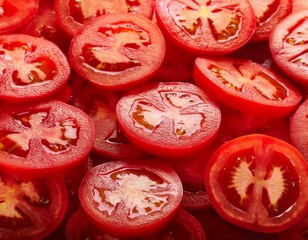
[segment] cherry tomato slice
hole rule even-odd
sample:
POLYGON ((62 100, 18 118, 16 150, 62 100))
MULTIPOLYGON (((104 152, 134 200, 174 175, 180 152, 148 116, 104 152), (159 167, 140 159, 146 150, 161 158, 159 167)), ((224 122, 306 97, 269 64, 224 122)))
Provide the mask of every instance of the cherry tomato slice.
POLYGON ((24 34, 5 34, 0 36, 0 68, 1 72, 0 79, 0 98, 6 101, 13 101, 18 102, 39 99, 53 95, 62 88, 67 82, 70 73, 70 69, 68 61, 66 57, 57 45, 47 40, 40 38, 24 34))
POLYGON ((59 177, 31 179, 15 177, 1 172, 0 175, 0 239, 14 239, 27 240, 42 239, 54 231, 63 219, 67 208, 67 193, 65 184, 63 178, 59 177))
POLYGON ((248 0, 230 0, 226 2, 219 0, 206 1, 196 0, 156 0, 156 15, 157 21, 166 35, 177 45, 187 50, 200 54, 227 54, 234 51, 242 46, 249 41, 255 30, 256 22, 255 16, 252 8, 248 0))
POLYGON ((170 168, 164 165, 148 161, 134 161, 124 162, 114 161, 98 165, 90 170, 86 175, 80 185, 79 194, 81 205, 89 217, 90 221, 108 234, 117 237, 140 237, 156 233, 166 226, 170 221, 179 208, 183 192, 181 181, 175 172, 170 168))
POLYGON ((85 23, 96 17, 106 14, 125 13, 132 13, 144 15, 148 18, 152 17, 154 9, 153 0, 111 0, 104 1, 98 0, 55 0, 55 4, 54 7, 58 21, 63 29, 67 34, 71 36, 75 35, 77 31, 81 29, 85 23))
POLYGON ((273 137, 260 134, 252 134, 234 139, 220 146, 211 157, 206 167, 205 174, 205 178, 206 188, 213 206, 218 213, 226 220, 244 228, 260 232, 278 232, 289 228, 297 223, 307 214, 308 208, 308 191, 307 187, 308 181, 308 163, 298 150, 288 143, 273 137))
POLYGON ((307 86, 308 84, 308 38, 307 34, 308 22, 308 8, 307 10, 294 13, 290 14, 279 23, 275 27, 271 32, 269 39, 270 49, 273 57, 278 66, 294 81, 307 86))
POLYGON ((198 57, 195 62, 194 74, 194 78, 198 85, 209 95, 215 98, 226 105, 243 112, 259 116, 277 118, 289 115, 298 105, 302 97, 301 92, 285 79, 281 77, 274 72, 257 63, 244 59, 239 59, 227 57, 198 57))
POLYGON ((131 91, 119 100, 116 109, 118 120, 122 131, 127 138, 131 142, 141 149, 152 154, 172 158, 183 158, 195 155, 203 150, 215 137, 219 127, 221 118, 220 110, 214 101, 207 96, 201 89, 191 83, 173 82, 163 82, 146 85, 148 86, 131 91))
POLYGON ((153 22, 147 18, 141 15, 125 13, 127 14, 106 14, 95 18, 88 22, 73 38, 70 46, 69 57, 72 66, 76 71, 80 75, 93 84, 103 89, 108 90, 117 91, 130 89, 148 82, 149 78, 157 71, 163 61, 165 53, 165 40, 158 26, 153 22))
POLYGON ((71 168, 81 163, 88 155, 94 143, 95 135, 94 125, 91 119, 82 111, 74 107, 59 101, 53 101, 45 102, 35 105, 23 105, 13 108, 3 108, 0 114, 0 164, 1 168, 14 174, 26 175, 37 175, 42 176, 49 174, 60 172, 66 172, 71 168))

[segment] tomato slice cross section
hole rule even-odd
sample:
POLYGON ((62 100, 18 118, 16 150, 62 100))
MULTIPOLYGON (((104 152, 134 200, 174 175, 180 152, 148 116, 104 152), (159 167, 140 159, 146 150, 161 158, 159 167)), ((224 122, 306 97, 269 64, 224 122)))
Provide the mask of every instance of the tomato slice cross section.
POLYGON ((209 161, 205 173, 205 181, 207 190, 211 201, 214 207, 221 216, 227 220, 235 224, 254 231, 265 232, 278 232, 286 229, 294 225, 298 222, 307 214, 308 206, 308 192, 306 187, 308 180, 308 166, 307 162, 297 149, 290 144, 276 138, 260 134, 252 134, 243 136, 232 140, 224 144, 216 150, 209 161))
POLYGON ((157 232, 167 225, 179 208, 183 192, 181 181, 175 172, 170 168, 164 165, 148 161, 130 161, 124 162, 114 161, 101 164, 91 169, 86 175, 80 185, 79 194, 81 205, 93 223, 101 228, 106 233, 118 237, 139 237, 149 235, 157 232))
POLYGON ((37 174, 42 176, 47 173, 55 173, 59 171, 65 172, 72 167, 77 165, 87 157, 94 143, 95 133, 93 122, 85 113, 78 109, 62 102, 54 100, 55 101, 46 102, 33 106, 29 105, 3 110, 0 115, 0 164, 2 168, 15 174, 28 174, 35 175, 37 174))

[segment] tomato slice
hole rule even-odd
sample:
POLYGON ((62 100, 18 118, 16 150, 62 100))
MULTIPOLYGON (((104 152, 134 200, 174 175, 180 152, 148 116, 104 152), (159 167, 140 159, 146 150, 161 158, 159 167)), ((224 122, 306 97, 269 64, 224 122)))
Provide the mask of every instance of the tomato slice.
POLYGON ((269 34, 273 27, 277 24, 292 11, 292 0, 269 0, 263 1, 253 0, 249 0, 250 4, 251 4, 255 14, 257 22, 256 29, 254 34, 251 39, 253 41, 264 41, 268 40, 269 34))
POLYGON ((230 0, 227 3, 219 0, 204 1, 198 0, 157 0, 156 5, 157 21, 166 35, 175 43, 179 46, 187 50, 200 54, 226 54, 234 51, 242 46, 249 41, 255 30, 256 24, 255 16, 252 8, 248 0, 230 0))
POLYGON ((26 24, 26 23, 30 21, 35 14, 38 8, 39 4, 39 0, 17 0, 13 1, 3 0, 1 2, 1 9, 0 32, 1 34, 6 33, 10 33, 26 24))
POLYGON ((24 105, 13 108, 3 108, 0 114, 0 164, 1 168, 12 173, 24 175, 26 174, 43 176, 46 174, 68 171, 70 168, 79 164, 86 158, 93 146, 95 137, 95 131, 93 122, 84 112, 74 107, 59 101, 53 101, 45 102, 35 105, 24 105))
POLYGON ((105 14, 126 13, 132 13, 139 14, 143 15, 148 18, 152 18, 154 10, 153 0, 129 0, 131 1, 123 0, 101 1, 99 0, 55 0, 54 9, 55 10, 58 22, 66 33, 71 36, 75 35, 77 31, 83 27, 87 22, 94 18, 105 14))
POLYGON ((64 181, 62 177, 31 179, 15 177, 1 172, 0 177, 0 239, 20 239, 25 240, 42 239, 47 236, 56 229, 64 217, 67 206, 67 193, 64 181))
POLYGON ((308 97, 297 109, 292 115, 291 117, 290 124, 290 135, 292 143, 303 155, 307 160, 308 162, 308 135, 307 131, 304 130, 308 128, 308 97))
POLYGON ((116 237, 139 237, 149 235, 158 232, 170 222, 172 218, 179 208, 183 192, 181 181, 176 173, 170 168, 164 165, 148 161, 134 161, 124 162, 114 161, 98 165, 90 170, 86 175, 81 183, 79 191, 79 196, 81 205, 92 223, 100 228, 106 233, 116 237))
POLYGON ((172 82, 153 83, 139 89, 133 90, 120 99, 116 107, 118 121, 122 131, 129 141, 141 149, 155 155, 173 158, 185 158, 196 154, 202 151, 204 147, 210 143, 215 137, 219 127, 221 118, 220 110, 214 101, 204 94, 204 92, 196 86, 190 83, 172 82))
POLYGON ((12 101, 18 102, 44 98, 53 95, 62 88, 67 82, 70 73, 70 69, 68 61, 66 57, 57 45, 47 40, 24 34, 6 34, 0 36, 0 66, 1 70, 0 81, 0 98, 9 102, 12 101))
POLYGON ((269 38, 270 49, 273 57, 278 66, 294 81, 304 85, 308 85, 308 44, 307 30, 308 24, 308 8, 307 10, 294 13, 290 14, 279 23, 275 27, 272 31, 269 38))
POLYGON ((72 66, 80 75, 93 84, 103 89, 117 91, 131 89, 148 81, 151 76, 157 71, 163 61, 165 53, 165 40, 158 26, 149 19, 141 15, 128 14, 106 14, 91 20, 88 24, 81 29, 73 38, 70 46, 69 57, 72 66))
POLYGON ((206 167, 205 174, 205 178, 206 188, 213 206, 218 213, 225 219, 241 227, 260 232, 278 232, 289 228, 297 223, 307 214, 308 204, 308 166, 307 162, 297 149, 290 144, 276 138, 260 134, 253 134, 237 138, 226 143, 217 149, 210 159, 206 167))
POLYGON ((308 235, 308 215, 307 213, 304 219, 303 219, 298 223, 294 226, 286 230, 279 233, 279 240, 291 240, 289 239, 296 240, 303 240, 307 239, 308 235))
POLYGON ((257 63, 244 59, 239 59, 227 57, 198 57, 195 62, 194 74, 194 78, 197 83, 207 94, 212 96, 221 102, 228 106, 243 112, 264 117, 273 117, 277 118, 286 116, 292 112, 298 105, 302 97, 300 92, 294 86, 274 72, 257 63))

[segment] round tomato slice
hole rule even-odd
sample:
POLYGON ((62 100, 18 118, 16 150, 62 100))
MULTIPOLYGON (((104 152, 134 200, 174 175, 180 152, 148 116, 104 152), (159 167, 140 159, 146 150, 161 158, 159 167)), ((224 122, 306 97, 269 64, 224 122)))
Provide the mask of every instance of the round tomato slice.
POLYGON ((100 228, 106 233, 113 236, 129 238, 149 235, 158 232, 170 222, 179 208, 183 193, 182 183, 177 174, 170 168, 164 165, 148 161, 134 161, 124 162, 114 161, 101 164, 91 169, 86 175, 81 183, 79 191, 79 196, 81 205, 92 223, 100 228))
POLYGON ((18 102, 31 100, 50 96, 54 94, 63 87, 67 83, 70 72, 70 69, 68 61, 66 57, 57 45, 47 40, 40 38, 24 34, 7 34, 0 36, 0 66, 1 70, 0 79, 0 98, 7 101, 13 101, 18 102))
POLYGON ((81 110, 60 101, 55 100, 34 105, 24 105, 13 108, 3 108, 0 114, 0 168, 15 174, 23 175, 28 174, 32 176, 37 175, 43 176, 48 174, 67 171, 71 168, 81 163, 88 155, 94 143, 95 135, 94 125, 91 119, 81 110))
POLYGON ((124 13, 132 13, 141 14, 149 18, 153 17, 153 12, 154 8, 153 4, 153 0, 144 0, 140 1, 134 0, 133 1, 121 0, 104 1, 98 0, 55 0, 55 4, 54 7, 58 21, 61 26, 65 32, 71 36, 75 35, 76 32, 83 27, 83 25, 89 21, 94 18, 105 14, 124 13))
POLYGON ((214 139, 220 125, 221 117, 221 113, 219 108, 200 88, 190 83, 172 82, 153 83, 139 89, 133 90, 120 99, 116 107, 116 111, 120 128, 129 141, 141 149, 155 155, 174 158, 185 158, 196 154, 199 152, 214 139))
POLYGON ((151 76, 155 73, 162 63, 165 55, 165 40, 158 26, 149 19, 141 15, 125 13, 127 14, 106 14, 95 18, 88 22, 73 38, 70 46, 69 57, 72 66, 80 75, 93 84, 105 90, 114 90, 114 91, 131 89, 148 81, 151 76))
POLYGON ((291 14, 286 17, 278 24, 275 27, 271 32, 269 39, 270 49, 273 57, 278 66, 289 76, 296 82, 304 85, 308 85, 308 38, 307 34, 308 22, 308 9, 306 10, 291 14))
POLYGON ((230 141, 220 146, 211 157, 206 167, 205 174, 205 178, 206 188, 213 206, 218 213, 225 219, 241 227, 260 232, 278 232, 289 228, 297 223, 307 214, 308 208, 308 163, 298 150, 288 143, 273 137, 260 134, 253 134, 240 137, 230 141))
POLYGON ((18 0, 12 1, 6 0, 2 0, 1 3, 1 13, 0 28, 0 32, 1 34, 5 33, 9 33, 19 28, 25 24, 30 21, 35 14, 38 8, 39 4, 39 0, 18 0))
POLYGON ((250 4, 251 4, 255 14, 257 22, 256 29, 254 34, 251 39, 253 41, 265 41, 267 40, 272 29, 277 24, 292 11, 292 0, 267 0, 263 1, 253 0, 249 0, 250 4))
POLYGON ((157 20, 162 29, 171 40, 184 49, 200 54, 226 54, 234 51, 242 46, 249 41, 255 30, 256 24, 256 19, 252 8, 248 0, 230 0, 226 2, 219 0, 206 1, 196 0, 156 0, 156 6, 157 20))
POLYGON ((198 57, 195 61, 194 78, 198 85, 209 95, 211 95, 219 101, 230 107, 246 113, 268 117, 273 117, 277 118, 286 116, 292 112, 298 105, 302 97, 301 93, 293 85, 272 71, 255 62, 249 60, 225 57, 198 57))
POLYGON ((300 151, 307 160, 308 162, 308 132, 305 130, 308 129, 308 97, 297 109, 292 115, 290 119, 290 135, 292 144, 300 151))
POLYGON ((33 180, 11 176, 0 172, 0 239, 14 239, 27 240, 42 239, 47 236, 57 228, 64 217, 67 206, 67 191, 64 181, 62 177, 31 179, 33 180))

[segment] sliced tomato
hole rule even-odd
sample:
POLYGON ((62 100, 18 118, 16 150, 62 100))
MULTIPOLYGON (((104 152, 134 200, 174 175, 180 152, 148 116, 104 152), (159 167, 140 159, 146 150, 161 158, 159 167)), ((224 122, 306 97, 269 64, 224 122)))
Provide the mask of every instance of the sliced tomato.
POLYGON ((117 91, 130 89, 148 82, 149 78, 157 71, 163 61, 165 53, 165 40, 158 26, 146 17, 140 15, 127 13, 125 14, 106 14, 95 18, 88 22, 73 38, 70 46, 69 57, 72 66, 80 75, 93 84, 103 89, 117 91))
POLYGON ((218 213, 226 220, 244 228, 259 232, 277 232, 285 230, 291 227, 297 223, 307 214, 308 208, 308 191, 307 187, 308 181, 308 163, 298 150, 290 144, 276 138, 260 134, 253 134, 234 139, 220 146, 211 157, 206 167, 205 174, 205 178, 206 188, 213 206, 218 213))
POLYGON ((66 57, 57 45, 47 40, 40 38, 24 34, 6 34, 0 36, 0 67, 1 71, 0 78, 0 98, 8 102, 13 101, 17 102, 33 100, 51 96, 61 89, 67 83, 70 72, 70 67, 66 57))
POLYGON ((1 172, 0 177, 0 239, 14 239, 27 240, 42 239, 47 236, 56 229, 64 217, 67 206, 67 192, 63 178, 59 176, 51 178, 30 179, 11 176, 1 172))
POLYGON ((221 119, 221 114, 218 105, 211 99, 199 88, 191 83, 173 82, 164 82, 151 84, 144 87, 131 91, 121 98, 116 106, 116 110, 118 121, 122 131, 129 141, 141 149, 149 153, 160 156, 172 158, 185 158, 196 154, 202 151, 204 147, 210 143, 215 137, 219 127, 221 119))
POLYGON ((243 112, 264 117, 273 117, 277 118, 289 115, 297 106, 301 100, 302 96, 298 89, 285 79, 281 77, 274 72, 257 63, 245 59, 241 59, 226 57, 198 57, 195 62, 194 74, 194 78, 198 85, 209 95, 215 98, 226 105, 243 112))
POLYGON ((308 21, 308 9, 304 11, 295 12, 289 15, 279 22, 271 32, 269 39, 270 49, 273 57, 278 66, 294 81, 307 86, 308 84, 308 39, 307 35, 308 21))
POLYGON ((251 39, 253 41, 264 41, 268 40, 269 34, 273 27, 277 24, 292 11, 292 0, 267 0, 263 1, 253 0, 249 0, 250 4, 251 4, 255 14, 257 22, 256 29, 254 34, 251 39))
POLYGON ((293 144, 303 155, 307 160, 308 162, 308 133, 306 130, 308 127, 308 97, 296 110, 292 115, 291 117, 290 124, 290 134, 291 140, 293 144))
POLYGON ((147 161, 132 161, 126 162, 112 161, 97 166, 91 169, 86 175, 81 183, 79 190, 79 196, 81 205, 92 223, 100 228, 107 234, 117 237, 140 237, 152 234, 158 232, 168 224, 179 208, 183 192, 182 183, 175 171, 165 165, 147 161))
POLYGON ((1 9, 0 32, 1 34, 6 33, 10 33, 16 30, 24 25, 31 20, 33 16, 34 16, 38 8, 39 4, 39 0, 18 0, 12 1, 6 0, 2 0, 1 3, 1 9))
POLYGON ((303 219, 298 223, 294 226, 286 230, 279 233, 279 240, 303 240, 307 239, 308 235, 308 215, 307 213, 304 219, 303 219))
POLYGON ((177 45, 187 50, 200 54, 227 54, 234 51, 242 46, 249 41, 255 30, 256 24, 256 19, 252 8, 248 0, 232 0, 225 2, 218 0, 207 1, 195 0, 156 0, 156 16, 158 24, 160 25, 166 36, 170 38, 177 45))
POLYGON ((42 176, 49 174, 60 172, 65 172, 74 166, 79 164, 86 159, 94 143, 95 135, 94 125, 91 119, 82 111, 74 107, 59 101, 53 101, 45 102, 35 105, 30 104, 11 108, 3 108, 0 114, 0 165, 3 170, 20 175, 38 175, 42 176))

